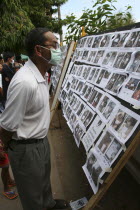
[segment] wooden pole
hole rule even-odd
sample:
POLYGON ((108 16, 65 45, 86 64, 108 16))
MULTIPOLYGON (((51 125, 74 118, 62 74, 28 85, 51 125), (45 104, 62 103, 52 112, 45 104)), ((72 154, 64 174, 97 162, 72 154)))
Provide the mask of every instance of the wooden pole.
MULTIPOLYGON (((63 46, 63 31, 62 31, 62 25, 60 29, 60 46, 63 46)), ((60 10, 60 6, 58 6, 58 19, 60 23, 60 20, 61 20, 61 10, 60 10)), ((61 24, 60 25, 61 25, 61 24)))
POLYGON ((111 173, 109 175, 105 181, 101 186, 101 187, 97 193, 98 194, 93 195, 90 199, 86 206, 82 209, 85 210, 93 210, 94 208, 98 203, 102 197, 106 192, 110 186, 116 178, 121 170, 125 165, 128 160, 134 152, 137 147, 140 143, 140 131, 139 131, 132 141, 128 148, 127 148, 125 152, 119 161, 113 169, 111 173))
POLYGON ((57 108, 59 104, 58 98, 58 94, 59 95, 63 80, 65 76, 65 74, 67 70, 68 65, 70 61, 71 56, 73 51, 73 48, 75 43, 76 42, 72 41, 69 48, 66 59, 65 58, 65 62, 62 70, 61 76, 59 80, 57 88, 55 94, 51 108, 51 116, 50 121, 51 121, 54 115, 55 111, 57 108))

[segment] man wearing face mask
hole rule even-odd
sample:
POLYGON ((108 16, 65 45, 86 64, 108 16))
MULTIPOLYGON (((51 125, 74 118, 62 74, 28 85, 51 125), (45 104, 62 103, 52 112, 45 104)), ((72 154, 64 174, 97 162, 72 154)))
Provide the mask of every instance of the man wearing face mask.
POLYGON ((20 199, 24 210, 38 210, 61 209, 65 209, 68 207, 68 203, 63 200, 54 200, 52 196, 50 180, 50 149, 47 137, 50 120, 49 95, 48 88, 48 84, 45 78, 45 74, 53 65, 57 65, 61 59, 61 52, 58 46, 57 40, 53 33, 45 28, 35 28, 26 36, 25 45, 29 59, 25 64, 14 76, 10 84, 8 91, 6 107, 1 117, 0 122, 1 129, 0 132, 0 136, 5 145, 8 146, 8 152, 20 199))
POLYGON ((2 72, 2 78, 3 94, 3 104, 5 107, 5 103, 7 98, 7 93, 8 87, 15 73, 13 66, 14 58, 14 54, 11 52, 4 52, 3 56, 4 60, 4 62, 2 72))

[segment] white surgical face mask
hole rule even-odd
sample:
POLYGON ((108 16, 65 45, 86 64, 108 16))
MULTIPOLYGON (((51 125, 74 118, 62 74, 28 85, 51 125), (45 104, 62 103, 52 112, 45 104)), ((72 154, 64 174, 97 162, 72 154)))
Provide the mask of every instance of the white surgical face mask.
POLYGON ((51 58, 52 59, 48 60, 42 56, 42 58, 48 62, 49 63, 55 66, 59 64, 61 61, 62 57, 62 53, 59 47, 58 49, 50 48, 51 49, 41 46, 43 48, 47 49, 51 51, 51 58))

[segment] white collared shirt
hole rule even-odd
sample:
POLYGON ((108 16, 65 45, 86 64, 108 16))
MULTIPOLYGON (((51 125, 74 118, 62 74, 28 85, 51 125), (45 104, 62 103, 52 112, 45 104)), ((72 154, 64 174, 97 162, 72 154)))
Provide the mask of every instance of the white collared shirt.
POLYGON ((14 132, 13 139, 21 140, 22 139, 28 139, 32 138, 39 139, 44 138, 47 134, 50 122, 50 115, 49 98, 48 83, 43 77, 34 63, 29 59, 22 68, 16 73, 11 82, 8 89, 6 107, 0 118, 0 126, 6 130, 14 132))

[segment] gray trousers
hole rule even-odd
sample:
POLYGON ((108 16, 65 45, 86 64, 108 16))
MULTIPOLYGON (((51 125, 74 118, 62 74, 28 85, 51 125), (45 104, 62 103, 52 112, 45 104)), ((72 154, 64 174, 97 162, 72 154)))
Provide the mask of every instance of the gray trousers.
POLYGON ((11 140, 10 145, 10 149, 9 147, 8 151, 10 162, 14 176, 18 191, 21 202, 24 210, 41 210, 44 208, 50 208, 54 206, 55 205, 55 201, 53 200, 50 181, 50 173, 51 169, 50 160, 50 148, 49 143, 47 137, 46 137, 38 143, 26 144, 18 144, 14 141, 11 140))

